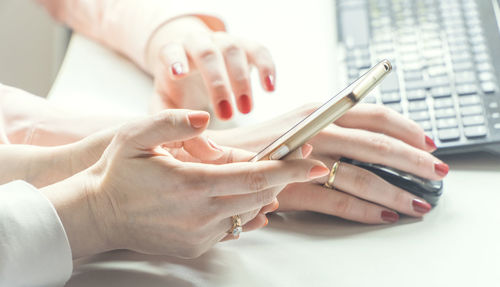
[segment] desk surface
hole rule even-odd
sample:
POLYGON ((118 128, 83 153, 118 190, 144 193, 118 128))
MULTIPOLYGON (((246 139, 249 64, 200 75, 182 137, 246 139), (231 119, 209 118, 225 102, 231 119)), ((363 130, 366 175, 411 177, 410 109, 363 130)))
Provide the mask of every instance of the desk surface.
MULTIPOLYGON (((161 256, 148 256, 125 251, 116 251, 76 261, 74 274, 66 286, 369 286, 494 286, 500 283, 500 214, 500 157, 483 154, 473 154, 444 159, 451 165, 451 171, 445 182, 444 194, 438 206, 422 220, 404 218, 397 224, 389 226, 371 226, 354 223, 315 213, 294 213, 271 215, 269 227, 243 235, 238 241, 221 243, 196 260, 183 260, 161 256)), ((288 2, 287 9, 272 1, 257 0, 247 8, 228 2, 223 11, 238 11, 225 18, 234 32, 247 35, 266 44, 274 55, 278 69, 278 88, 276 94, 264 94, 254 81, 257 111, 242 120, 249 122, 261 120, 274 114, 267 107, 281 107, 280 113, 305 101, 320 100, 335 90, 334 35, 333 4, 329 1, 319 1, 315 6, 288 2), (246 15, 259 15, 258 19, 249 19, 246 15), (281 21, 275 20, 278 14, 281 21)), ((50 95, 52 101, 97 111, 136 114, 145 114, 152 89, 151 80, 124 59, 79 36, 74 36, 62 69, 50 95)))

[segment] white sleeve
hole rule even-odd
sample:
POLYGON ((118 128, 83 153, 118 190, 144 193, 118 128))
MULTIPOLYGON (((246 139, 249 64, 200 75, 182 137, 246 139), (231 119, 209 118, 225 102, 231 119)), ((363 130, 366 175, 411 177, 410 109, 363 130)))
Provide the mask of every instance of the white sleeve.
POLYGON ((35 286, 63 286, 72 274, 72 255, 68 240, 62 224, 53 206, 45 196, 33 186, 23 181, 14 181, 0 186, 0 287, 35 286))

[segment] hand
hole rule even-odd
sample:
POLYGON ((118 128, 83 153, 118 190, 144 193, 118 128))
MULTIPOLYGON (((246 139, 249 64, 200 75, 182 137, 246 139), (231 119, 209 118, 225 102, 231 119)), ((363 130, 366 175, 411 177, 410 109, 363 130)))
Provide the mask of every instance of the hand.
MULTIPOLYGON (((329 167, 342 156, 358 160, 391 166, 429 179, 440 180, 448 173, 448 166, 428 152, 434 151, 436 147, 433 142, 416 123, 393 111, 382 106, 361 104, 352 109, 335 123, 328 127, 309 142, 315 147, 310 158, 322 161, 329 167)), ((325 213, 364 223, 389 223, 399 220, 397 212, 421 218, 432 207, 422 199, 392 185, 370 172, 346 163, 341 164, 336 174, 334 186, 338 190, 329 190, 322 186, 328 177, 320 178, 313 182, 288 185, 278 197, 280 204, 279 210, 307 210, 325 213)), ((224 135, 222 131, 211 132, 216 141, 235 146, 260 148, 289 127, 298 119, 312 112, 313 107, 305 107, 249 130, 239 130, 247 136, 237 135, 235 129, 224 135), (241 141, 252 134, 252 141, 247 144, 241 141)))
POLYGON ((253 105, 250 78, 250 66, 255 65, 259 71, 260 80, 264 89, 270 92, 275 89, 275 67, 269 52, 259 44, 247 40, 239 39, 224 32, 213 32, 199 19, 195 17, 182 17, 167 23, 155 33, 149 46, 147 58, 154 76, 155 92, 152 109, 156 111, 168 108, 175 108, 208 109, 210 101, 219 119, 228 120, 233 116, 234 102, 241 113, 246 114, 251 111, 253 105))
POLYGON ((75 258, 114 249, 128 249, 151 254, 164 254, 185 257, 195 257, 203 253, 214 244, 227 236, 227 232, 232 226, 231 216, 240 214, 243 224, 251 221, 263 207, 272 203, 283 186, 293 182, 307 181, 328 173, 328 169, 320 162, 307 159, 284 161, 270 161, 254 163, 237 161, 247 161, 251 155, 244 151, 216 146, 200 135, 208 124, 209 115, 204 112, 192 112, 184 110, 169 110, 152 117, 125 125, 116 134, 98 162, 86 170, 64 181, 41 189, 54 205, 66 230, 75 258))

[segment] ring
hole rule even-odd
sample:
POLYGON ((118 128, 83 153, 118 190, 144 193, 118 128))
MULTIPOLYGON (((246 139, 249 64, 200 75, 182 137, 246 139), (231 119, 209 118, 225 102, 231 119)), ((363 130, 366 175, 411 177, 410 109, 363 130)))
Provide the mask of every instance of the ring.
POLYGON ((230 231, 228 233, 232 234, 234 237, 238 237, 242 231, 242 223, 241 218, 239 215, 235 215, 231 217, 232 219, 232 227, 230 231))
POLYGON ((328 179, 324 184, 325 187, 332 189, 334 189, 334 182, 336 173, 340 164, 340 161, 336 161, 332 166, 328 179))

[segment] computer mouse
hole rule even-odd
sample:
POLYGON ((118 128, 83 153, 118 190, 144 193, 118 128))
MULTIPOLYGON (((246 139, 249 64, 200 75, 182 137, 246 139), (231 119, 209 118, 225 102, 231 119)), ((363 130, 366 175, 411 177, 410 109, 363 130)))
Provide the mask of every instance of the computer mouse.
POLYGON ((377 175, 386 181, 394 185, 424 199, 433 206, 437 204, 440 197, 442 195, 443 185, 443 181, 435 181, 423 178, 410 173, 393 168, 378 164, 367 163, 346 158, 342 158, 339 160, 365 169, 377 175))

